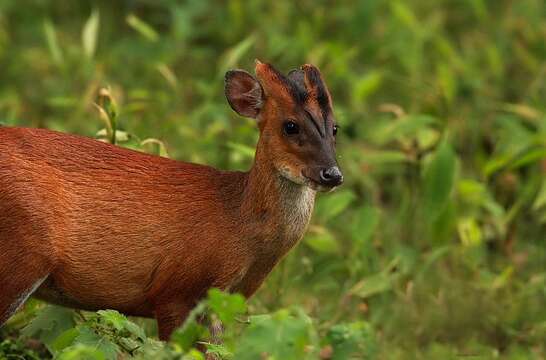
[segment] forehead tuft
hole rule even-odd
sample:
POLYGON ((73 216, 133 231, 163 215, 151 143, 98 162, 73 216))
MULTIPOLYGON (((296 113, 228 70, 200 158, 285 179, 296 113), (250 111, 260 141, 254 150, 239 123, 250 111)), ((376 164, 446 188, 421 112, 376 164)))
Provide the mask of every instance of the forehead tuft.
POLYGON ((331 102, 329 93, 320 73, 316 67, 306 64, 300 69, 296 69, 289 72, 287 78, 290 93, 295 101, 300 104, 306 104, 310 106, 317 105, 323 113, 327 113, 331 111, 331 102))
POLYGON ((269 64, 258 62, 256 68, 256 73, 265 90, 266 94, 283 97, 297 105, 304 106, 308 108, 315 108, 325 116, 332 111, 330 95, 319 71, 315 66, 308 64, 303 65, 300 69, 296 69, 289 72, 285 75, 280 72, 269 64))
POLYGON ((301 67, 306 77, 304 77, 307 89, 310 93, 312 98, 316 101, 323 111, 328 111, 331 107, 331 102, 329 93, 320 73, 318 69, 314 65, 306 64, 301 67))
POLYGON ((305 83, 305 74, 303 70, 298 69, 294 69, 289 72, 287 78, 289 83, 290 91, 294 99, 298 103, 302 104, 306 102, 309 96, 309 92, 307 90, 305 83))

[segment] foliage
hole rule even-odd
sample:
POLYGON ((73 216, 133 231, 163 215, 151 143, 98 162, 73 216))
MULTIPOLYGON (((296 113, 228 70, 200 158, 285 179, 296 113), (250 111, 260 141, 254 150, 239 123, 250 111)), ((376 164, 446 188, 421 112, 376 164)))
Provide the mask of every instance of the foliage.
POLYGON ((319 197, 307 236, 276 269, 247 307, 240 298, 213 291, 167 344, 156 341, 153 323, 140 319, 128 320, 117 312, 77 313, 31 301, 0 330, 0 358, 121 358, 200 359, 195 342, 224 358, 263 358, 382 359, 479 357, 483 358, 546 358, 546 175, 546 5, 542 0, 402 1, 397 0, 289 1, 240 0, 214 1, 129 0, 124 2, 31 0, 24 3, 8 0, 0 3, 0 124, 42 127, 92 136, 124 146, 186 161, 205 163, 227 169, 249 169, 258 133, 253 122, 236 116, 223 99, 223 72, 234 67, 251 69, 254 58, 275 63, 283 72, 308 61, 319 66, 331 90, 339 126, 338 155, 347 182, 337 192, 319 197), (211 323, 220 319, 225 323, 222 345, 217 344, 203 323, 204 313, 211 323))

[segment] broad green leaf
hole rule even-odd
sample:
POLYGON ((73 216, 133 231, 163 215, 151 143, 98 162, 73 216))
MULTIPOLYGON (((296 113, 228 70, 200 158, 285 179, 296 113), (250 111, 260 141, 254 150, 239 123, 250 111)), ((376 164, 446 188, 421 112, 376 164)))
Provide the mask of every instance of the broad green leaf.
POLYGON ((505 212, 503 207, 498 203, 495 200, 487 188, 486 184, 470 179, 462 179, 457 182, 457 191, 461 200, 472 205, 482 207, 491 213, 496 218, 503 218, 505 212))
POLYGON ((362 358, 367 359, 375 358, 378 346, 372 326, 364 322, 355 322, 348 324, 338 324, 329 329, 326 338, 327 342, 332 346, 333 352, 332 360, 341 360, 362 358))
POLYGON ((416 134, 416 139, 419 149, 428 149, 432 147, 437 144, 440 138, 441 134, 436 130, 429 127, 425 127, 418 130, 416 134))
POLYGON ((171 342, 175 344, 184 350, 188 350, 192 347, 195 342, 204 337, 207 332, 205 327, 198 323, 198 318, 202 316, 205 312, 206 308, 206 304, 204 302, 200 302, 190 313, 182 326, 175 330, 171 337, 171 342))
POLYGON ((219 289, 213 288, 208 291, 208 298, 207 302, 212 311, 217 314, 220 320, 225 324, 232 324, 238 315, 243 315, 246 311, 246 305, 244 297, 239 294, 230 294, 220 291, 219 289))
POLYGON ((73 344, 74 340, 76 339, 79 334, 79 330, 76 328, 70 328, 57 337, 53 343, 52 342, 51 347, 54 351, 54 353, 57 353, 68 347, 73 344))
POLYGON ((102 335, 98 334, 91 328, 87 326, 79 326, 79 335, 74 339, 74 344, 81 344, 91 348, 99 351, 103 354, 106 359, 111 360, 116 360, 119 352, 119 347, 108 339, 107 335, 102 335))
POLYGON ((212 355, 219 359, 233 359, 233 353, 228 350, 226 346, 222 344, 218 344, 206 343, 206 352, 208 355, 212 355))
POLYGON ((364 101, 369 96, 372 94, 381 86, 383 78, 383 74, 378 71, 372 71, 354 82, 352 93, 354 103, 358 104, 364 101))
POLYGON ((124 327, 126 322, 128 321, 126 317, 118 312, 119 311, 111 310, 101 310, 97 312, 97 313, 103 321, 105 321, 108 325, 113 327, 117 330, 122 330, 124 327))
POLYGON ((376 274, 366 277, 355 284, 349 291, 350 294, 355 295, 361 298, 365 299, 377 294, 379 294, 391 290, 393 285, 393 281, 397 278, 399 274, 393 271, 399 262, 399 258, 394 258, 387 266, 387 267, 380 272, 376 274))
POLYGON ((90 346, 82 344, 77 344, 68 348, 67 348, 56 357, 56 359, 61 360, 105 360, 107 359, 104 354, 93 346, 90 346))
POLYGON ((312 226, 309 231, 305 238, 305 243, 309 246, 314 250, 320 253, 339 253, 339 245, 332 233, 323 227, 317 226, 312 226))
POLYGON ((368 244, 379 222, 379 210, 376 208, 369 205, 365 205, 360 208, 356 214, 356 219, 352 223, 352 227, 351 231, 353 242, 353 253, 355 256, 368 248, 368 244))
POLYGON ((73 317, 73 311, 59 306, 51 306, 46 307, 23 329, 22 334, 25 336, 35 337, 45 344, 48 349, 53 353, 56 353, 53 345, 58 337, 66 331, 74 327, 75 323, 73 317))
POLYGON ((320 219, 322 222, 326 222, 341 214, 345 209, 347 209, 356 197, 352 191, 348 190, 341 190, 327 196, 321 197, 317 203, 316 210, 316 217, 320 219))
POLYGON ((391 290, 392 286, 392 275, 382 272, 377 274, 369 276, 363 279, 356 284, 350 291, 350 293, 364 299, 368 298, 374 295, 379 294, 391 290))
POLYGON ((403 116, 380 127, 376 130, 372 137, 377 143, 382 144, 395 140, 412 139, 416 137, 422 130, 429 129, 429 126, 437 122, 437 119, 429 115, 423 114, 418 114, 414 115, 409 115, 403 116))
POLYGON ((300 310, 296 309, 292 310, 282 309, 270 315, 252 316, 250 319, 250 325, 244 330, 235 353, 234 359, 241 360, 268 359, 293 360, 316 359, 316 351, 318 348, 315 331, 312 325, 311 319, 300 310))
POLYGON ((456 160, 456 156, 451 146, 445 138, 433 156, 424 173, 423 189, 424 197, 424 213, 426 221, 433 222, 439 216, 449 199, 454 184, 456 160))

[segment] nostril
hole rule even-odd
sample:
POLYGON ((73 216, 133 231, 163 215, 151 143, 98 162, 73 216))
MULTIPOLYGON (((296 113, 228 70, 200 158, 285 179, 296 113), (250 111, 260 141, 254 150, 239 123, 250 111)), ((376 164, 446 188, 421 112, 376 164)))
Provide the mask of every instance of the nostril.
POLYGON ((337 166, 336 166, 326 169, 322 169, 320 172, 320 178, 324 185, 333 186, 335 186, 340 185, 343 181, 343 176, 337 166))
POLYGON ((331 179, 331 169, 324 169, 320 171, 320 176, 323 181, 327 181, 331 179))

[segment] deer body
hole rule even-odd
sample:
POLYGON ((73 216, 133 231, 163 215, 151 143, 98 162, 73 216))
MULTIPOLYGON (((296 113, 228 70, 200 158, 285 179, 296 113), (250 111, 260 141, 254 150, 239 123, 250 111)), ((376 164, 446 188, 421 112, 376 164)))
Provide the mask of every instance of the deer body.
POLYGON ((315 198, 315 189, 298 182, 268 154, 270 137, 261 136, 257 148, 255 162, 250 172, 228 172, 201 165, 179 162, 118 147, 82 137, 45 130, 0 127, 0 325, 32 294, 52 303, 90 310, 112 308, 133 316, 157 317, 161 339, 166 339, 209 288, 214 287, 251 296, 276 264, 303 235, 310 218, 315 198))

